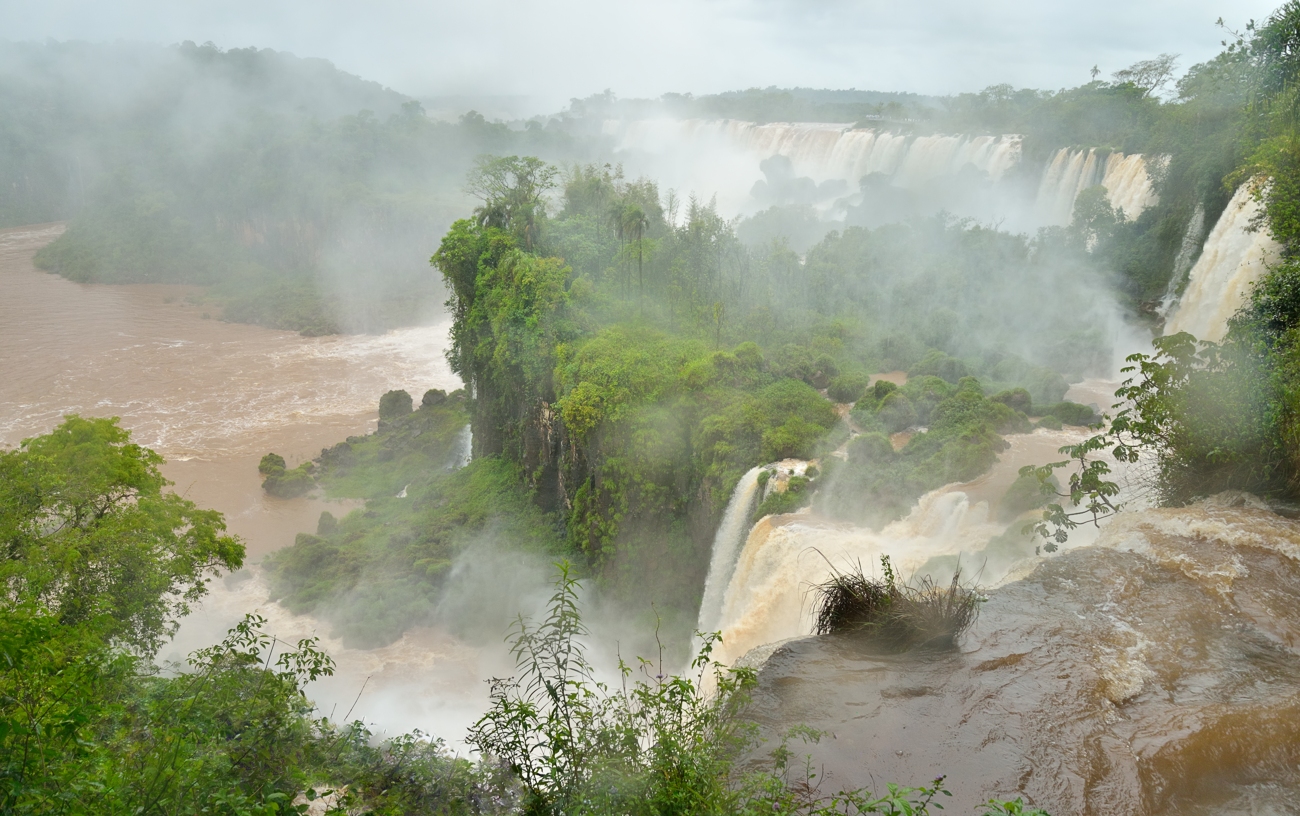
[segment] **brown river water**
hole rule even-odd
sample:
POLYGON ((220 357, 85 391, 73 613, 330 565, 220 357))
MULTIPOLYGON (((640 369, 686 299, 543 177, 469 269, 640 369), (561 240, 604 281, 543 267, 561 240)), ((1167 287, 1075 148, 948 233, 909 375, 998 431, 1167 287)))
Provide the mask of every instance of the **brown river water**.
POLYGON ((374 430, 380 394, 403 387, 418 399, 426 388, 457 389, 461 385, 444 360, 448 323, 438 315, 431 325, 395 331, 381 336, 302 337, 294 333, 203 318, 204 308, 186 302, 197 288, 161 285, 80 285, 33 268, 34 251, 61 234, 61 224, 0 230, 0 445, 15 446, 24 438, 51 430, 63 415, 118 416, 135 441, 159 451, 167 460, 162 469, 178 493, 225 514, 229 529, 245 541, 251 568, 213 584, 211 593, 159 658, 177 661, 193 649, 214 642, 247 611, 267 617, 269 631, 286 641, 317 634, 339 665, 339 674, 311 689, 325 713, 352 713, 390 732, 418 727, 458 737, 487 697, 478 678, 498 667, 477 650, 435 630, 420 630, 381 650, 345 649, 312 617, 291 615, 267 600, 267 588, 255 565, 267 553, 291 543, 298 532, 314 531, 322 509, 340 515, 356 505, 308 498, 277 499, 262 492, 256 464, 264 453, 275 450, 292 465, 349 436, 374 430))

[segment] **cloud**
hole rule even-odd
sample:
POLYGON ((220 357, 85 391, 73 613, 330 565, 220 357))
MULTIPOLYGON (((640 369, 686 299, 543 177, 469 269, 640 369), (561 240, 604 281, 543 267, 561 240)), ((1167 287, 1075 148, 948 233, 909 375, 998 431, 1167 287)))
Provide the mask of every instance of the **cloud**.
POLYGON ((1268 15, 1276 3, 1263 0, 1149 0, 1137 3, 1101 0, 1084 8, 1065 2, 926 0, 661 0, 655 4, 562 0, 479 0, 473 3, 447 0, 317 0, 199 0, 183 3, 149 0, 104 3, 91 0, 12 0, 0 7, 0 29, 9 39, 62 39, 214 42, 223 47, 259 46, 330 59, 342 68, 416 96, 489 94, 527 96, 537 110, 555 110, 569 99, 611 88, 621 96, 656 96, 667 91, 707 93, 736 88, 793 85, 945 93, 976 89, 997 83, 1053 88, 1083 83, 1095 63, 1105 74, 1161 52, 1182 53, 1182 67, 1214 56, 1224 35, 1213 24, 1222 15, 1236 28, 1268 15))

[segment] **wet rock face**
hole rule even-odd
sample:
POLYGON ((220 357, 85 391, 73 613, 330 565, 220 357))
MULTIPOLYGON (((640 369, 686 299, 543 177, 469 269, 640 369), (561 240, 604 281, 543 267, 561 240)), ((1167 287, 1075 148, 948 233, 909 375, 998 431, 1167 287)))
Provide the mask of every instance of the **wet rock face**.
POLYGON ((793 641, 778 648, 762 667, 753 712, 769 737, 800 723, 835 734, 807 748, 828 792, 842 787, 917 784, 946 773, 954 798, 947 812, 965 813, 989 798, 1022 796, 1055 814, 1287 813, 1300 811, 1300 565, 1292 551, 1299 537, 1296 524, 1257 508, 1204 505, 1186 509, 1150 511, 1116 523, 1101 544, 1045 561, 1030 576, 992 592, 974 627, 956 651, 882 654, 859 636, 834 636, 793 641))

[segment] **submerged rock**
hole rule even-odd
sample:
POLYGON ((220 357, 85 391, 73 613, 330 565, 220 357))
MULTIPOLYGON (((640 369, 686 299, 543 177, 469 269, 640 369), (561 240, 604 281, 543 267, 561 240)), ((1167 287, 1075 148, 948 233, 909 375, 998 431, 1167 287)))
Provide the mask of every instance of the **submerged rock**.
POLYGON ((827 790, 896 781, 913 785, 944 774, 955 797, 947 812, 968 812, 989 798, 1023 796, 1054 814, 1283 813, 1300 808, 1300 526, 1249 502, 1214 499, 1189 508, 1146 511, 1117 518, 1098 543, 1045 561, 1027 577, 993 591, 959 651, 882 654, 861 637, 832 636, 784 642, 762 662, 754 712, 770 737, 801 723, 835 735, 807 748, 827 790))

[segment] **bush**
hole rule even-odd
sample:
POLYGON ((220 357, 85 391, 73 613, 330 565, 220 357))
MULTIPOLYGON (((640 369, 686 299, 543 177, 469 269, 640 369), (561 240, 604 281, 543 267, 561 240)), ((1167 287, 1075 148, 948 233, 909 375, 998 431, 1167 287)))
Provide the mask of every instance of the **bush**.
POLYGON ((753 516, 755 521, 766 516, 791 513, 807 505, 811 498, 811 487, 812 481, 809 477, 791 476, 788 480, 785 491, 773 492, 767 496, 756 509, 753 516))
POLYGON ((828 387, 828 396, 838 403, 853 403, 860 399, 868 387, 869 379, 867 375, 855 372, 842 374, 832 379, 828 387))
POLYGON ((445 391, 440 389, 431 389, 426 391, 421 400, 421 408, 429 408, 434 407, 443 403, 447 400, 447 395, 445 391))
MULTIPOLYGON (((998 515, 1001 520, 1009 522, 1026 512, 1044 507, 1054 499, 1054 494, 1045 493, 1038 479, 1031 474, 1021 474, 1011 485, 998 503, 998 515)), ((1047 484, 1055 491, 1059 489, 1059 484, 1053 476, 1047 484)))
POLYGON ((1014 388, 999 393, 989 398, 990 400, 1004 404, 1013 409, 1029 415, 1032 409, 1032 397, 1025 388, 1014 388))
POLYGON ((413 412, 413 400, 409 393, 404 390, 392 390, 382 396, 379 403, 379 420, 384 421, 398 419, 413 412))
POLYGON ((1065 424, 1080 426, 1092 425, 1101 419, 1091 407, 1067 401, 1051 404, 1034 406, 1035 412, 1045 417, 1049 415, 1065 424))
POLYGON ((258 470, 263 476, 267 476, 274 472, 286 470, 286 462, 282 456, 274 453, 268 453, 262 457, 259 463, 258 470))
POLYGON ((931 349, 922 359, 909 369, 909 377, 926 376, 933 376, 954 384, 969 373, 966 363, 962 360, 952 357, 941 351, 931 349))
POLYGON ((891 392, 881 403, 877 415, 880 420, 891 434, 900 432, 916 424, 918 420, 918 414, 910 399, 903 392, 891 392))
POLYGON ((291 470, 282 469, 268 473, 263 481, 263 488, 268 494, 281 498, 292 498, 302 496, 309 492, 316 485, 312 473, 314 467, 313 463, 309 461, 291 470))
POLYGON ((883 577, 879 579, 866 578, 860 566, 845 573, 835 569, 827 580, 815 588, 814 615, 816 634, 822 635, 840 632, 851 632, 866 636, 890 649, 901 651, 920 646, 954 649, 958 637, 974 622, 978 612, 979 593, 960 584, 960 572, 956 573, 948 586, 939 586, 927 576, 916 587, 900 584, 895 577, 888 556, 881 558, 883 577))
POLYGON ((856 464, 886 462, 893 460, 897 455, 888 437, 881 433, 863 433, 851 440, 847 448, 848 461, 856 464))

